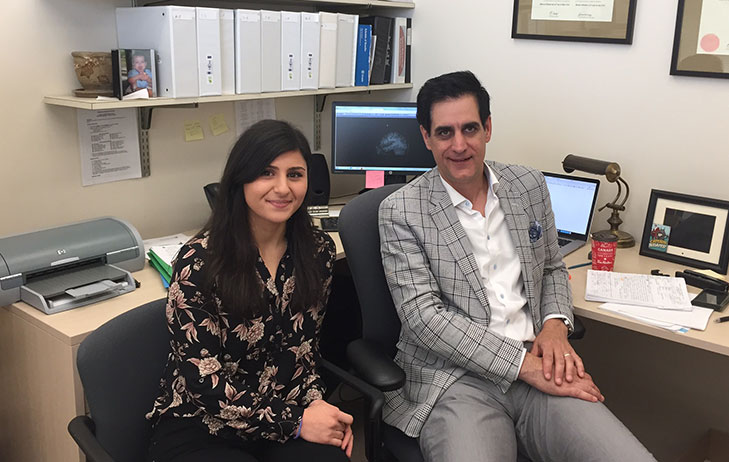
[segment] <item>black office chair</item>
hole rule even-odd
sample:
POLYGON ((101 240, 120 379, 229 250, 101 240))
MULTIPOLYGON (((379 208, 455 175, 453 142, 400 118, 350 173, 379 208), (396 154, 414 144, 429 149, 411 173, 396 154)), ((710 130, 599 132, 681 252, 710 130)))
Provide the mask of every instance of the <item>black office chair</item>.
MULTIPOLYGON (((69 423, 68 430, 88 460, 95 462, 138 462, 146 459, 152 427, 144 415, 151 410, 159 391, 159 382, 164 370, 170 346, 165 313, 166 299, 161 299, 143 305, 112 319, 95 330, 80 345, 77 357, 77 364, 89 408, 90 415, 77 416, 69 423)), ((321 366, 337 378, 361 393, 370 409, 381 409, 384 399, 381 392, 324 359, 321 366)), ((368 418, 373 420, 377 415, 369 411, 368 418)))
POLYGON ((210 183, 204 186, 203 189, 207 200, 209 204, 211 209, 213 209, 216 201, 220 185, 217 181, 213 183, 210 183))
MULTIPOLYGON (((362 323, 362 338, 354 341, 347 347, 347 355, 356 373, 366 381, 382 391, 396 390, 404 384, 405 374, 393 361, 401 325, 393 303, 385 277, 381 259, 378 220, 378 210, 380 202, 403 185, 395 184, 370 191, 352 200, 342 209, 339 219, 339 232, 355 284, 361 309, 362 323)), ((423 459, 416 439, 408 437, 398 429, 381 422, 368 422, 366 429, 366 451, 369 462, 389 460, 394 457, 399 462, 421 462, 423 459)), ((585 330, 579 319, 575 318, 575 330, 570 338, 582 338, 585 330)))

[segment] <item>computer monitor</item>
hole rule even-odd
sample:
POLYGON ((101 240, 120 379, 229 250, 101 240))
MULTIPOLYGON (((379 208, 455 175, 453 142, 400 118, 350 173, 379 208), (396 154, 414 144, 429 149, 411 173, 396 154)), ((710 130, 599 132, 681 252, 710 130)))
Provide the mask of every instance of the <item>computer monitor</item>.
POLYGON ((333 102, 332 107, 332 159, 331 168, 333 173, 364 173, 368 171, 384 171, 386 184, 405 182, 405 175, 422 174, 436 165, 431 153, 425 146, 416 117, 416 103, 404 102, 333 102))

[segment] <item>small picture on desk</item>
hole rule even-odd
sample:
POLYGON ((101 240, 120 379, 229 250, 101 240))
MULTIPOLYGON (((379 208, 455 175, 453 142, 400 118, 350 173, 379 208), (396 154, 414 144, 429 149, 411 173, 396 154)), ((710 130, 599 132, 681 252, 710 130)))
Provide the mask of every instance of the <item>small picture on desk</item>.
POLYGON ((666 252, 668 245, 670 233, 670 226, 666 225, 659 224, 653 223, 651 230, 650 239, 648 246, 649 249, 658 251, 662 252, 666 252))
POLYGON ((120 99, 127 95, 140 90, 146 90, 147 97, 151 98, 157 96, 156 72, 156 58, 154 49, 120 49, 116 50, 112 50, 113 84, 114 95, 120 99))
POLYGON ((658 190, 653 189, 651 193, 639 254, 704 269, 710 269, 725 275, 729 264, 729 201, 658 190))

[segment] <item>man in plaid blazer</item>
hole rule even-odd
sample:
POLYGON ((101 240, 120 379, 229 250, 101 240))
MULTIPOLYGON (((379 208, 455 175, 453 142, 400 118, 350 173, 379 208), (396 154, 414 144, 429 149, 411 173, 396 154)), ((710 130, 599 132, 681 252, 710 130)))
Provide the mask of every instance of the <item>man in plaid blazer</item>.
POLYGON ((568 275, 560 255, 548 191, 542 174, 527 167, 485 161, 485 147, 493 132, 487 92, 471 72, 457 72, 430 79, 419 91, 417 116, 426 146, 433 152, 437 167, 390 195, 379 207, 379 221, 383 266, 402 326, 396 359, 408 377, 402 389, 387 394, 385 420, 411 437, 418 437, 426 461, 515 461, 519 452, 533 460, 576 461, 632 461, 655 460, 602 403, 604 399, 566 338, 574 320, 568 275))

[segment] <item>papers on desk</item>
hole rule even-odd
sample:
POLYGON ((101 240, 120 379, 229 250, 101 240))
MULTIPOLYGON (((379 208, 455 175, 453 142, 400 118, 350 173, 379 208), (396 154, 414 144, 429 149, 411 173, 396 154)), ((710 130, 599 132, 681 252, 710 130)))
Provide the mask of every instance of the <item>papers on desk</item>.
POLYGON ((689 328, 705 330, 713 310, 691 305, 691 297, 688 293, 684 279, 660 276, 588 270, 585 299, 592 301, 604 301, 600 308, 652 325, 677 332, 686 332, 689 328))
POLYGON ((177 234, 175 235, 162 237, 144 241, 146 252, 146 256, 151 266, 159 272, 163 284, 165 288, 169 288, 172 275, 172 263, 180 249, 190 238, 184 234, 177 234))
POLYGON ((678 332, 684 332, 689 328, 700 330, 705 330, 713 310, 709 308, 695 307, 690 311, 665 310, 664 309, 612 303, 603 303, 599 308, 636 319, 647 324, 678 332))
POLYGON ((690 311, 694 308, 691 304, 684 279, 661 276, 588 270, 585 294, 585 300, 592 301, 611 302, 657 308, 668 310, 690 311))

